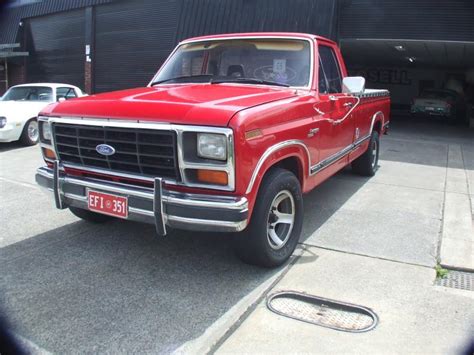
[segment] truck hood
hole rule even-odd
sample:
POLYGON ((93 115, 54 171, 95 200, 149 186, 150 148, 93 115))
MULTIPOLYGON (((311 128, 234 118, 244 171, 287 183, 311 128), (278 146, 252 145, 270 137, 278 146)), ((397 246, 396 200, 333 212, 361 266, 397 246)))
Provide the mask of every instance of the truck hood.
POLYGON ((66 101, 49 107, 42 113, 54 116, 108 118, 186 124, 216 126, 226 126, 234 114, 241 110, 266 103, 291 97, 296 95, 294 89, 275 87, 269 87, 234 84, 180 84, 132 89, 94 95, 66 101))

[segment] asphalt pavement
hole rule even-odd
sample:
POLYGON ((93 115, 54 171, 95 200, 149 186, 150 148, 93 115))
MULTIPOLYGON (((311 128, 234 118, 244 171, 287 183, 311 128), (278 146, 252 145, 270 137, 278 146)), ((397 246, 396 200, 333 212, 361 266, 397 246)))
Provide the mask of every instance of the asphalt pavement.
MULTIPOLYGON (((433 284, 434 268, 439 260, 447 179, 449 146, 457 145, 465 156, 474 151, 474 132, 437 124, 412 125, 406 122, 394 123, 392 134, 383 137, 379 172, 371 179, 355 176, 348 168, 330 179, 305 197, 305 222, 300 246, 313 254, 295 258, 296 266, 287 265, 277 270, 266 270, 242 264, 231 251, 228 234, 196 233, 173 231, 165 238, 156 237, 153 226, 123 221, 94 225, 81 221, 68 212, 55 210, 51 197, 43 193, 34 183, 34 170, 43 163, 38 147, 22 147, 16 144, 0 146, 0 184, 1 206, 0 245, 0 296, 2 307, 16 334, 42 349, 55 353, 113 352, 118 353, 142 352, 153 353, 223 351, 253 351, 240 329, 253 329, 252 317, 260 311, 265 294, 279 288, 279 282, 322 294, 325 284, 345 274, 345 283, 335 283, 331 296, 373 305, 374 297, 390 291, 390 278, 383 276, 386 271, 373 265, 374 260, 385 263, 393 273, 401 272, 411 286, 419 279, 424 288, 419 293, 413 288, 405 288, 428 299, 435 299, 428 286, 433 284), (347 262, 346 254, 352 258, 354 269, 366 262, 373 266, 365 271, 374 276, 370 287, 379 287, 380 291, 363 293, 363 286, 355 281, 360 270, 336 268, 338 261, 347 262), (318 286, 318 278, 309 275, 323 269, 326 281, 318 286), (319 254, 330 255, 333 263, 323 264, 319 254), (356 297, 350 292, 343 291, 355 287, 360 290, 356 297), (300 284, 293 270, 302 270, 300 284)), ((451 349, 449 339, 462 339, 466 322, 449 328, 445 349, 451 349)), ((469 296, 455 294, 466 319, 472 319, 473 312, 464 306, 469 296)), ((474 182, 474 160, 465 158, 466 176, 474 182)), ((330 343, 339 339, 328 331, 323 338, 330 343)), ((458 315, 449 318, 449 311, 439 315, 458 324, 458 315)), ((321 352, 330 352, 330 347, 320 347, 321 352)), ((449 303, 450 293, 441 300, 449 303)))

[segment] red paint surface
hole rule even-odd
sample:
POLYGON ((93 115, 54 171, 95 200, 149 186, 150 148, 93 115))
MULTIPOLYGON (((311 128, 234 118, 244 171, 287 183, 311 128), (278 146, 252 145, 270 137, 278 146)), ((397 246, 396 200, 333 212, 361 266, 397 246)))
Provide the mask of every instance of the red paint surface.
MULTIPOLYGON (((383 114, 375 120, 374 127, 388 122, 390 113, 390 99, 386 97, 362 99, 360 103, 341 124, 334 124, 349 113, 350 108, 343 105, 348 102, 356 103, 357 98, 344 94, 331 94, 339 97, 336 102, 330 100, 328 95, 320 94, 317 90, 319 64, 316 59, 310 90, 296 90, 290 88, 243 84, 172 84, 126 90, 90 96, 48 106, 42 114, 54 116, 106 118, 149 121, 159 123, 231 127, 234 132, 236 173, 236 190, 228 193, 215 190, 199 189, 170 185, 166 188, 212 194, 230 194, 247 197, 249 201, 249 212, 251 213, 262 178, 270 167, 284 159, 291 158, 296 163, 303 191, 308 192, 362 154, 367 148, 367 143, 314 176, 308 174, 310 167, 348 146, 356 140, 355 131, 359 127, 361 137, 370 133, 372 118, 379 110, 383 114), (294 145, 279 150, 266 159, 258 174, 255 184, 250 193, 246 194, 252 175, 260 158, 269 147, 286 140, 296 140, 304 143, 308 149, 310 157, 302 146, 294 145), (263 133, 260 137, 249 140, 245 140, 245 132, 258 129, 263 133), (308 137, 309 129, 319 128, 319 132, 313 137, 308 137)), ((315 35, 288 33, 248 33, 199 37, 193 40, 230 37, 256 37, 260 36, 283 37, 288 36, 309 39, 317 59, 318 45, 324 44, 333 48, 341 67, 343 77, 347 76, 346 68, 340 52, 334 42, 315 35)))

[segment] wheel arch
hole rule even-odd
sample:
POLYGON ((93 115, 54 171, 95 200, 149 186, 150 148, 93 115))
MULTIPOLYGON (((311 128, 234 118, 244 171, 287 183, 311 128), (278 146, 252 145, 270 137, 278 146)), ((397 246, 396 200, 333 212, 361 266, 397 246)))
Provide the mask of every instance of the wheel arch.
POLYGON ((263 154, 256 166, 246 191, 246 194, 254 194, 256 195, 260 187, 261 182, 270 169, 274 167, 281 167, 295 174, 299 181, 302 188, 303 188, 309 173, 310 165, 310 154, 306 145, 300 141, 285 141, 271 147, 263 154))
POLYGON ((382 130, 384 125, 385 119, 384 115, 382 111, 378 111, 372 116, 372 120, 370 134, 374 131, 378 132, 379 136, 382 134, 382 130))

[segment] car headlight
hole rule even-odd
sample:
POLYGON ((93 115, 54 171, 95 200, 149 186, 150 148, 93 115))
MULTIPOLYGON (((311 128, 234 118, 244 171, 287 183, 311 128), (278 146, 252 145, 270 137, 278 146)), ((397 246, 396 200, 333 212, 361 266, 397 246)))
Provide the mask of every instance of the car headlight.
POLYGON ((49 122, 44 120, 40 120, 39 123, 39 128, 41 141, 49 144, 51 141, 52 134, 51 131, 51 126, 49 122))
POLYGON ((6 117, 0 117, 0 128, 6 127, 5 126, 7 121, 6 117))
POLYGON ((205 133, 198 133, 197 138, 197 152, 199 157, 204 158, 222 160, 227 160, 227 141, 226 136, 221 134, 205 133))

